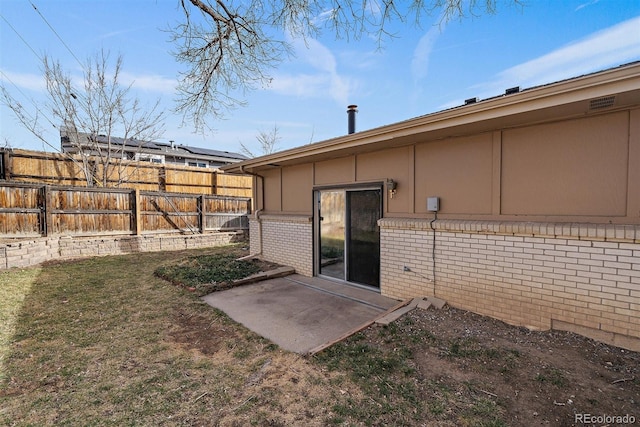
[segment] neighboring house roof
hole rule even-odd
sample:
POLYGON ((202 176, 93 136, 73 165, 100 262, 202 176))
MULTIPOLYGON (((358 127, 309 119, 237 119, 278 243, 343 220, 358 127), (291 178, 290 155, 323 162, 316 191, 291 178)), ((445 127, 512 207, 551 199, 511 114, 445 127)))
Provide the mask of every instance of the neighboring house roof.
POLYGON ((253 173, 269 168, 323 160, 428 141, 475 134, 554 120, 581 117, 594 112, 614 110, 640 104, 640 62, 635 62, 606 70, 524 90, 507 90, 504 95, 477 101, 473 99, 468 104, 396 123, 335 138, 247 160, 222 167, 223 171, 231 173, 253 173))
MULTIPOLYGON (((141 153, 198 160, 205 160, 224 163, 232 163, 247 159, 247 157, 239 153, 195 147, 171 143, 165 143, 153 141, 147 141, 132 139, 126 139, 118 137, 108 137, 104 135, 93 136, 83 133, 79 133, 79 137, 83 139, 88 147, 89 139, 98 143, 102 149, 106 149, 109 142, 113 150, 135 153, 141 153)), ((74 143, 73 145, 67 132, 63 131, 61 136, 63 152, 77 151, 74 143)))

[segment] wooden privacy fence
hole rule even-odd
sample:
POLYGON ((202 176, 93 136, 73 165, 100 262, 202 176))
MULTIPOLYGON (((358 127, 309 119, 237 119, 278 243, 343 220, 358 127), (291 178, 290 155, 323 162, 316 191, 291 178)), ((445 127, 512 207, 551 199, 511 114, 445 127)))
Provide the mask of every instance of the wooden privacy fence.
POLYGON ((60 235, 78 235, 164 233, 175 232, 194 233, 248 229, 248 215, 251 211, 251 199, 241 197, 185 194, 119 189, 69 187, 0 182, 0 238, 13 238, 60 235))
MULTIPOLYGON (((137 189, 143 191, 153 191, 247 197, 252 197, 252 177, 228 175, 214 169, 123 160, 114 160, 110 167, 110 175, 107 187, 118 188, 137 189)), ((87 187, 87 182, 81 164, 81 157, 69 155, 23 150, 0 150, 0 178, 9 181, 37 183, 77 187, 87 187)), ((97 163, 90 165, 99 175, 103 166, 97 163)))

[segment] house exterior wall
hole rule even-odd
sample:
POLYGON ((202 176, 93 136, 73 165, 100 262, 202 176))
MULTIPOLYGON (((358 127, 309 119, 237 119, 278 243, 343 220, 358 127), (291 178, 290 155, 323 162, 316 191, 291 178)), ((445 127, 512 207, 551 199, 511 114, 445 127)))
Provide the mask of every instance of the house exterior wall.
POLYGON ((314 184, 319 186, 326 185, 332 185, 350 182, 354 182, 356 171, 356 159, 354 155, 340 158, 324 161, 314 163, 314 184))
POLYGON ((281 177, 282 173, 281 169, 275 169, 263 173, 263 182, 265 198, 263 207, 266 212, 282 212, 282 184, 281 177))
POLYGON ((357 156, 356 182, 380 181, 386 176, 382 176, 382 172, 390 178, 394 179, 403 191, 398 191, 394 197, 391 204, 386 204, 387 208, 387 214, 400 214, 414 211, 413 201, 414 169, 413 146, 394 149, 389 149, 376 152, 368 153, 357 156))
POLYGON ((457 307, 497 318, 511 324, 537 329, 559 329, 572 331, 623 347, 640 350, 640 226, 579 226, 563 224, 449 220, 435 222, 435 283, 433 279, 433 248, 434 236, 429 219, 395 219, 381 219, 381 289, 383 295, 401 299, 424 295, 434 295, 457 307))
POLYGON ((294 266, 301 274, 313 275, 313 223, 312 192, 314 188, 383 182, 390 178, 397 182, 397 193, 392 198, 383 190, 383 217, 381 225, 381 294, 399 299, 436 294, 453 305, 513 323, 539 329, 566 329, 629 348, 640 349, 640 109, 635 107, 565 119, 553 118, 522 126, 428 140, 423 136, 403 140, 402 146, 355 154, 337 150, 334 158, 261 171, 266 200, 262 217, 262 253, 267 259, 294 266), (426 198, 438 195, 441 208, 436 217, 426 209, 426 198), (432 281, 432 224, 436 231, 436 286, 432 281))
POLYGON ((309 276, 313 276, 313 259, 312 234, 313 230, 311 218, 307 216, 281 215, 267 215, 251 220, 255 227, 262 226, 262 256, 267 260, 293 267, 298 273, 309 276))
POLYGON ((261 222, 254 216, 249 218, 250 254, 262 254, 262 235, 261 222))
POLYGON ((312 209, 313 168, 306 164, 282 169, 282 188, 287 190, 282 192, 282 205, 281 210, 285 212, 296 213, 304 213, 308 214, 312 209))
POLYGON ((274 168, 261 172, 265 195, 264 213, 273 214, 293 214, 312 215, 312 188, 384 181, 391 177, 397 184, 397 194, 391 199, 385 191, 384 216, 419 218, 432 215, 426 209, 426 197, 440 196, 441 208, 437 217, 444 219, 640 224, 640 109, 630 109, 587 117, 482 133, 475 135, 417 142, 406 146, 333 159, 274 168))
MULTIPOLYGON (((415 179, 415 185, 416 213, 427 214, 426 196, 437 196, 441 197, 442 214, 492 215, 492 203, 494 195, 492 183, 494 164, 493 149, 493 134, 486 133, 464 138, 451 138, 429 143, 417 144, 415 148, 415 160, 416 164, 415 179)), ((501 136, 497 132, 496 139, 501 136)))
POLYGON ((564 123, 552 123, 505 131, 502 137, 502 200, 501 213, 517 215, 556 215, 569 216, 574 215, 616 217, 626 217, 627 181, 629 154, 629 112, 619 112, 601 116, 573 121, 568 125, 564 123))

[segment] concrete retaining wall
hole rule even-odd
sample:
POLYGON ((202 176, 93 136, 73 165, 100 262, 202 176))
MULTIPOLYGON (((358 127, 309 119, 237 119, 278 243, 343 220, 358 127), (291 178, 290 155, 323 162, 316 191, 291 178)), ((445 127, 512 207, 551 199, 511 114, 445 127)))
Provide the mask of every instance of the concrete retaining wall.
POLYGON ((66 237, 36 238, 32 239, 0 244, 0 269, 6 269, 16 267, 22 268, 37 265, 48 260, 60 260, 89 257, 159 251, 169 251, 210 247, 245 241, 248 236, 245 231, 188 235, 156 235, 122 236, 78 237, 66 237))

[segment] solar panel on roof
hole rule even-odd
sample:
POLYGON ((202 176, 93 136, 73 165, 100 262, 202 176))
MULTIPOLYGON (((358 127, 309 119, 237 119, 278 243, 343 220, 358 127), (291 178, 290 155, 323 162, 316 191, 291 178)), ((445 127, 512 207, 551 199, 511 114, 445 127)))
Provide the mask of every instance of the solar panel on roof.
MULTIPOLYGON (((159 149, 158 145, 153 142, 133 139, 126 139, 126 146, 133 147, 138 147, 150 149, 159 149)), ((94 139, 98 142, 103 143, 108 143, 110 139, 111 144, 120 145, 125 145, 125 139, 120 137, 108 137, 104 135, 99 135, 94 139)))
POLYGON ((185 146, 180 147, 188 151, 193 154, 205 155, 222 157, 239 158, 244 158, 246 157, 240 154, 224 151, 209 149, 197 147, 185 146))
POLYGON ((122 145, 126 144, 127 147, 148 149, 149 150, 157 150, 166 155, 178 155, 181 153, 187 152, 195 155, 221 157, 235 159, 246 159, 247 157, 239 153, 196 147, 181 145, 173 145, 160 142, 156 142, 132 139, 126 139, 119 137, 112 137, 110 138, 105 135, 99 135, 93 138, 97 142, 105 144, 109 142, 113 145, 122 145), (168 151, 170 147, 172 151, 168 151))

